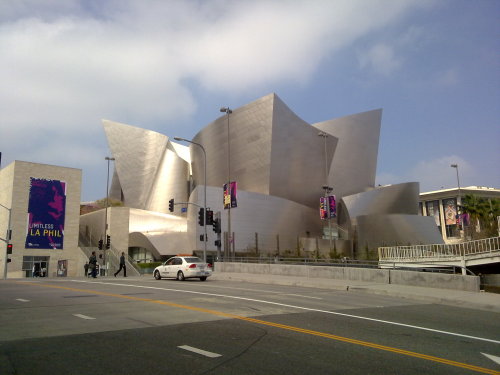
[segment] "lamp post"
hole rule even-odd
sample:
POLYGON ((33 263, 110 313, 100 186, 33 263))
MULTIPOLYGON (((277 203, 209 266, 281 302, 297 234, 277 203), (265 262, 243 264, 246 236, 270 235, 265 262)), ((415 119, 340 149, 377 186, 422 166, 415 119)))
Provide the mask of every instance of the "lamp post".
POLYGON ((205 148, 200 144, 196 142, 179 137, 174 137, 174 139, 178 141, 182 141, 186 142, 199 146, 203 152, 204 156, 204 210, 203 221, 205 225, 204 226, 204 244, 203 259, 205 263, 206 261, 207 243, 207 226, 206 217, 207 203, 206 205, 207 197, 207 161, 205 148))
MULTIPOLYGON (((458 214, 458 206, 462 205, 461 204, 461 190, 460 185, 458 168, 458 164, 452 164, 449 166, 456 169, 457 180, 458 190, 457 207, 457 216, 458 214)), ((457 227, 459 228, 458 224, 457 227)), ((459 235, 462 236, 462 234, 459 235)))
POLYGON ((458 190, 458 203, 461 203, 461 191, 459 177, 458 164, 452 164, 449 166, 456 169, 457 180, 458 190))
POLYGON ((220 112, 226 113, 227 119, 227 128, 228 150, 228 183, 227 187, 230 201, 229 200, 228 215, 228 251, 228 255, 232 254, 231 253, 231 240, 232 236, 231 227, 231 189, 230 166, 230 133, 229 120, 229 116, 233 111, 228 107, 221 107, 220 112))
POLYGON ((104 261, 105 271, 104 271, 106 276, 107 274, 106 254, 107 238, 107 229, 108 225, 107 220, 107 216, 109 196, 109 177, 110 161, 114 161, 115 159, 116 158, 109 157, 105 157, 105 160, 107 160, 107 175, 106 196, 105 217, 104 239, 103 242, 104 261))
POLYGON ((329 200, 328 198, 329 194, 332 190, 332 189, 328 184, 328 177, 327 146, 327 142, 328 134, 324 132, 319 132, 318 135, 319 136, 324 138, 325 163, 325 186, 324 184, 323 188, 325 191, 325 201, 328 201, 328 209, 327 207, 328 217, 329 239, 329 243, 330 251, 332 251, 332 229, 331 225, 330 208, 329 200))

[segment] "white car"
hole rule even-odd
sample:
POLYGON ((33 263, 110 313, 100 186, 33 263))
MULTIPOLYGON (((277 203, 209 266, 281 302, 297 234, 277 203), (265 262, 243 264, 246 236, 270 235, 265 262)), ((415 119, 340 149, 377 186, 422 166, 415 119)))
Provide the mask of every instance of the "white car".
POLYGON ((188 278, 198 278, 202 281, 205 281, 208 277, 212 275, 212 266, 206 263, 200 258, 193 256, 176 256, 169 259, 161 265, 155 268, 153 273, 155 280, 160 280, 163 278, 173 278, 182 281, 188 278))

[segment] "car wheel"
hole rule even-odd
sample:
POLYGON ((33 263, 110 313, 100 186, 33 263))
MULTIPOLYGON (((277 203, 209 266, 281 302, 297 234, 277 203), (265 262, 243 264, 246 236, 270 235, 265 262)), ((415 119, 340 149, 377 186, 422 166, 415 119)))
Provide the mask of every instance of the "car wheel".
POLYGON ((208 278, 205 276, 201 277, 200 278, 201 281, 204 281, 208 278))
POLYGON ((177 275, 177 280, 182 281, 186 280, 185 279, 184 275, 182 271, 179 271, 177 275))
POLYGON ((161 276, 158 270, 156 272, 155 270, 154 277, 156 280, 161 280, 161 276))

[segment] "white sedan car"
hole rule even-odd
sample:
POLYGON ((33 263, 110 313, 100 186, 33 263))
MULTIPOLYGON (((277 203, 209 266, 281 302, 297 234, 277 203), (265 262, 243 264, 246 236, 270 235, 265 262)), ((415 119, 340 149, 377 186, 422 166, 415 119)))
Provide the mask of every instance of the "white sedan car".
POLYGON ((200 258, 193 256, 176 256, 169 259, 161 265, 155 268, 153 273, 155 280, 160 280, 163 278, 173 278, 182 281, 188 278, 198 278, 202 281, 205 281, 208 277, 212 275, 212 266, 206 263, 200 258))

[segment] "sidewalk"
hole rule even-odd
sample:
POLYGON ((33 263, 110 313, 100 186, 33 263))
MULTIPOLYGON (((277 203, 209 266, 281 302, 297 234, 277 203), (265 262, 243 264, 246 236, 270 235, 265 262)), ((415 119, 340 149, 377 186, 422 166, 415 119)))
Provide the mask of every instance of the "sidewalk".
POLYGON ((209 280, 230 280, 247 282, 252 283, 258 283, 327 289, 351 292, 360 292, 391 296, 401 298, 405 298, 430 303, 436 303, 468 308, 491 311, 500 313, 500 294, 481 292, 475 292, 459 291, 447 289, 431 288, 390 284, 382 284, 359 281, 318 278, 312 278, 289 276, 282 276, 266 274, 233 273, 227 272, 214 272, 212 276, 209 280))

